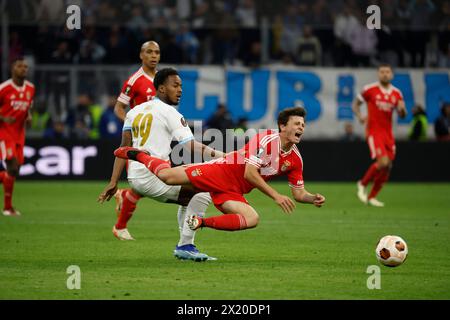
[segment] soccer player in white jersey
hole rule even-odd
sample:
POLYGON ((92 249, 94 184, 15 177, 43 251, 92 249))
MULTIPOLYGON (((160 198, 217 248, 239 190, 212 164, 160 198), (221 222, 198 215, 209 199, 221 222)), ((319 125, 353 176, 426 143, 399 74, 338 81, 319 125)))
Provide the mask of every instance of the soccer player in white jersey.
MULTIPOLYGON (((223 153, 212 149, 196 141, 184 118, 174 107, 179 104, 182 92, 182 83, 177 71, 171 68, 166 68, 159 71, 155 76, 154 83, 157 93, 154 99, 139 105, 135 107, 127 113, 123 129, 121 146, 131 146, 148 151, 169 162, 169 156, 171 152, 170 144, 173 139, 186 146, 189 150, 201 152, 205 155, 213 158, 222 157, 223 153)), ((198 193, 189 187, 167 185, 147 170, 145 166, 135 161, 130 161, 128 167, 128 180, 133 192, 127 197, 133 197, 133 195, 144 196, 166 203, 176 203, 187 207, 185 211, 178 215, 180 231, 180 240, 174 251, 176 258, 203 261, 209 259, 208 255, 199 252, 193 242, 195 233, 185 223, 186 214, 204 213, 211 200, 209 193, 198 193)), ((120 176, 127 161, 116 157, 110 182, 99 196, 98 201, 102 203, 114 196, 120 176)), ((121 219, 112 229, 115 236, 123 240, 133 240, 126 227, 121 229, 121 219)))

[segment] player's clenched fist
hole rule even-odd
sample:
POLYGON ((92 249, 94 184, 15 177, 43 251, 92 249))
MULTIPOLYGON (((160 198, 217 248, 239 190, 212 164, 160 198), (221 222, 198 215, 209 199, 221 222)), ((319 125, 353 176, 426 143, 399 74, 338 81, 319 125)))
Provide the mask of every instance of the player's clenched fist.
POLYGON ((325 197, 323 195, 319 194, 315 194, 315 199, 314 197, 313 204, 317 207, 321 207, 325 202, 325 197))

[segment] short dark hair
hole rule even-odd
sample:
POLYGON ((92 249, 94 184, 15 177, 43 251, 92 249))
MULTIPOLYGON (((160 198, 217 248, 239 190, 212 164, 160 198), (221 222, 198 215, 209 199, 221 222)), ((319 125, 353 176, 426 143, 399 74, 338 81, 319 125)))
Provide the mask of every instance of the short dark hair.
POLYGON ((299 116, 305 118, 306 116, 306 110, 302 107, 290 107, 292 108, 287 108, 281 111, 278 115, 278 117, 277 122, 279 130, 281 125, 286 125, 289 120, 290 116, 299 116))
POLYGON ((172 68, 163 68, 156 73, 153 83, 156 90, 158 90, 158 88, 159 86, 164 84, 168 77, 174 75, 179 75, 178 71, 176 69, 172 68))
POLYGON ((16 57, 12 60, 11 65, 12 66, 13 66, 19 61, 23 61, 26 59, 22 56, 17 56, 19 57, 16 57))
POLYGON ((392 70, 393 70, 392 66, 388 63, 380 63, 378 66, 378 70, 381 68, 386 67, 391 69, 392 70))

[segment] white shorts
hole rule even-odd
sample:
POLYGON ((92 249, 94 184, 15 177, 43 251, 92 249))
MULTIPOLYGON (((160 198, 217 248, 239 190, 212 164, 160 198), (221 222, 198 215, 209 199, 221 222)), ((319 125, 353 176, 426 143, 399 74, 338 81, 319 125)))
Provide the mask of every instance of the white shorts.
POLYGON ((174 186, 168 185, 163 182, 153 174, 149 171, 148 171, 138 178, 129 178, 128 181, 131 187, 139 193, 140 195, 148 197, 160 202, 167 202, 168 200, 177 201, 178 199, 181 186, 174 186))

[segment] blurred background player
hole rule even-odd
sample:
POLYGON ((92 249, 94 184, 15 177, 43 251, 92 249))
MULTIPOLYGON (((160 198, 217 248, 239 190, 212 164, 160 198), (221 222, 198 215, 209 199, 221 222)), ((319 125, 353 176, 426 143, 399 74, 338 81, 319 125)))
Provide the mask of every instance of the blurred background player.
POLYGON ((417 104, 417 105, 413 107, 411 111, 413 116, 410 130, 408 136, 409 140, 414 141, 426 141, 427 139, 428 124, 427 115, 425 110, 422 105, 417 104))
POLYGON ((35 92, 35 88, 33 84, 26 80, 28 69, 28 65, 23 58, 18 58, 11 64, 11 70, 12 78, 0 84, 0 159, 5 161, 6 165, 6 171, 0 171, 0 180, 3 184, 4 194, 4 202, 3 215, 8 216, 19 216, 20 212, 14 209, 12 205, 12 199, 15 180, 19 173, 20 167, 24 162, 23 150, 25 141, 25 128, 26 124, 31 122, 31 109, 35 92))
POLYGON ((378 79, 379 81, 365 86, 362 91, 353 102, 353 111, 361 124, 366 124, 366 138, 370 150, 371 158, 376 160, 369 168, 362 179, 357 182, 357 197, 364 203, 378 207, 383 207, 384 203, 380 202, 376 197, 384 183, 388 181, 393 161, 395 157, 395 142, 392 127, 392 118, 393 110, 396 110, 401 118, 405 117, 407 112, 405 106, 402 94, 398 88, 394 87, 391 83, 393 76, 393 71, 391 66, 387 64, 381 64, 378 68, 378 79), (362 116, 360 106, 365 102, 367 105, 367 117, 362 116), (368 196, 365 188, 373 180, 373 186, 368 196))
MULTIPOLYGON (((135 106, 148 101, 151 100, 156 93, 153 83, 153 81, 157 71, 157 66, 160 60, 160 48, 158 43, 154 41, 149 41, 142 44, 140 52, 140 57, 142 64, 138 71, 137 71, 130 77, 124 83, 120 94, 114 107, 114 112, 123 123, 126 115, 126 111, 128 107, 132 109, 135 106)), ((116 203, 116 211, 119 218, 120 219, 122 209, 123 201, 128 202, 126 195, 128 194, 135 199, 139 199, 139 195, 134 195, 131 189, 118 189, 115 195, 116 203)))
POLYGON ((450 141, 450 102, 446 102, 442 105, 441 110, 441 114, 436 120, 434 124, 434 129, 437 141, 450 141))
POLYGON ((150 100, 155 96, 156 92, 153 82, 155 76, 157 72, 157 66, 160 60, 160 48, 158 43, 154 41, 149 41, 142 44, 140 52, 140 57, 142 64, 138 71, 137 71, 130 77, 124 83, 120 94, 114 107, 115 114, 123 121, 125 120, 126 110, 129 106, 131 109, 135 106, 150 100))
MULTIPOLYGON (((151 101, 137 106, 127 113, 123 130, 121 146, 132 146, 141 148, 161 157, 168 164, 171 151, 170 145, 173 137, 192 151, 197 150, 211 157, 220 157, 224 154, 195 141, 192 133, 183 117, 174 107, 179 104, 182 92, 180 78, 176 69, 166 68, 158 72, 155 78, 155 86, 157 90, 157 97, 151 101)), ((175 247, 174 255, 179 258, 203 261, 209 258, 206 254, 198 252, 193 242, 195 232, 190 229, 184 221, 186 214, 191 214, 199 212, 204 213, 212 199, 208 193, 197 193, 193 189, 180 186, 168 186, 147 170, 146 166, 134 161, 130 161, 128 169, 128 180, 132 188, 132 192, 125 194, 129 202, 124 202, 119 222, 113 227, 113 234, 120 239, 127 240, 133 240, 125 226, 127 221, 136 207, 137 197, 145 196, 161 202, 170 203, 176 203, 187 206, 179 217, 180 235, 180 243, 175 247)), ((111 181, 100 195, 98 200, 102 202, 111 198, 115 193, 119 179, 126 162, 121 159, 116 159, 114 165, 111 181)))
POLYGON ((189 185, 200 191, 210 192, 213 203, 224 215, 203 218, 196 215, 188 216, 188 223, 190 228, 195 230, 201 227, 207 227, 219 230, 234 231, 256 227, 259 221, 259 215, 243 196, 255 188, 274 200, 284 212, 290 214, 295 208, 295 204, 290 197, 280 194, 266 182, 276 176, 287 175, 293 197, 297 202, 313 204, 320 208, 325 202, 325 197, 320 194, 311 194, 304 188, 303 173, 303 161, 297 146, 304 132, 306 111, 300 107, 285 109, 279 113, 278 120, 279 133, 271 130, 265 130, 254 137, 239 151, 227 154, 224 159, 213 160, 205 163, 173 168, 162 159, 150 155, 136 148, 122 147, 115 151, 116 157, 136 160, 144 164, 147 169, 151 171, 163 181, 170 185, 189 185))

